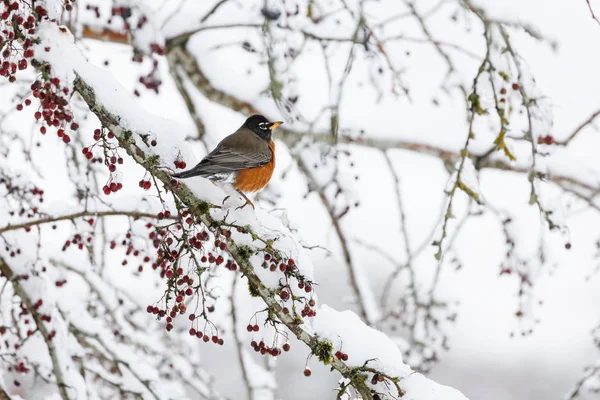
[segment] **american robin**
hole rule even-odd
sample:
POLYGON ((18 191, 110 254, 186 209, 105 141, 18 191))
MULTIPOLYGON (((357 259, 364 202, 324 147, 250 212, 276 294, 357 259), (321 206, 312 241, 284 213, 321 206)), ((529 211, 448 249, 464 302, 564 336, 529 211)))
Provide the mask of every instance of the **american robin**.
POLYGON ((174 174, 171 176, 183 179, 198 176, 202 176, 216 183, 231 183, 238 193, 245 199, 247 203, 237 208, 242 208, 249 204, 254 208, 254 205, 243 192, 255 192, 265 187, 271 179, 275 166, 275 144, 272 140, 272 129, 284 123, 280 121, 271 122, 261 115, 251 115, 237 131, 226 137, 199 163, 189 170, 174 174))

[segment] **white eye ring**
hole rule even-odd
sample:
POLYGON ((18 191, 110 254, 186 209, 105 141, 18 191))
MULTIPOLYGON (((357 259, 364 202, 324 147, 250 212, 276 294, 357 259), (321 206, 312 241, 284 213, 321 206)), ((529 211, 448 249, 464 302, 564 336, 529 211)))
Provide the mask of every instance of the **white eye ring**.
POLYGON ((261 123, 259 123, 259 128, 263 130, 267 130, 268 129, 268 125, 270 124, 263 122, 261 123))

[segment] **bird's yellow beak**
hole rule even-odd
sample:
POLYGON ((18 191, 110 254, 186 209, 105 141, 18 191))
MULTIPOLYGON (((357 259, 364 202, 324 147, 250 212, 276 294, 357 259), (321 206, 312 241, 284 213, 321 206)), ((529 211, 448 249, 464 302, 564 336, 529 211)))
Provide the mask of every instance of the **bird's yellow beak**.
POLYGON ((272 123, 271 124, 269 128, 271 130, 272 130, 278 126, 283 124, 285 122, 281 121, 277 121, 272 123))

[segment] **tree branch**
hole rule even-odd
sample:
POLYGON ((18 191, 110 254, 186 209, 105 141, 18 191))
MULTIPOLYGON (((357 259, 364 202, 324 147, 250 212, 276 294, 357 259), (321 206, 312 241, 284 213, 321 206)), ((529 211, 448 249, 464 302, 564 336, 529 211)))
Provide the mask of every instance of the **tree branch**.
MULTIPOLYGON (((24 223, 13 225, 8 225, 0 229, 0 235, 9 231, 27 228, 34 226, 57 222, 68 220, 72 220, 84 217, 95 217, 100 218, 110 216, 128 216, 135 219, 144 218, 148 218, 157 219, 157 214, 134 211, 123 210, 121 211, 85 211, 54 217, 48 217, 26 222, 24 223)), ((175 220, 178 218, 172 217, 166 219, 171 219, 175 220)))
MULTIPOLYGON (((199 199, 184 185, 171 186, 172 177, 153 163, 154 157, 148 157, 144 151, 138 147, 132 137, 134 133, 121 126, 118 117, 108 111, 95 96, 93 88, 86 83, 81 77, 77 76, 74 82, 74 90, 80 94, 91 110, 99 119, 104 126, 113 132, 121 147, 139 164, 164 184, 167 189, 173 192, 183 204, 187 206, 191 214, 203 224, 208 227, 219 227, 219 222, 214 220, 208 212, 211 205, 199 199)), ((317 338, 305 330, 292 315, 284 313, 282 307, 271 289, 267 288, 256 273, 247 256, 246 248, 237 244, 230 236, 227 240, 227 250, 233 258, 248 281, 253 290, 266 304, 270 312, 294 334, 298 339, 306 344, 314 353, 317 349, 319 342, 317 338)), ((352 382, 352 386, 358 391, 363 399, 368 400, 374 399, 365 381, 355 369, 348 366, 342 361, 335 357, 330 357, 330 366, 352 382)))
POLYGON ((593 19, 599 24, 600 24, 600 21, 595 14, 591 5, 590 0, 586 0, 588 8, 593 19))
POLYGON ((359 283, 356 269, 358 268, 353 261, 349 248, 348 241, 336 215, 334 208, 325 194, 323 189, 316 181, 311 172, 300 156, 296 156, 295 159, 299 168, 307 178, 311 187, 316 190, 322 203, 326 210, 340 242, 345 263, 347 266, 351 285, 357 299, 360 315, 364 322, 370 326, 375 326, 376 318, 369 313, 368 308, 365 304, 365 295, 359 283))
POLYGON ((0 271, 4 277, 12 283, 15 294, 19 296, 22 302, 32 317, 47 346, 52 365, 53 373, 56 379, 56 384, 60 395, 63 400, 68 400, 70 399, 66 391, 67 386, 65 383, 63 373, 57 354, 56 348, 48 331, 41 317, 33 303, 29 295, 21 285, 11 269, 2 257, 0 257, 0 271))
POLYGON ((600 109, 595 112, 587 119, 576 128, 565 140, 561 141, 555 141, 554 143, 558 145, 562 145, 565 146, 569 144, 583 129, 589 125, 594 122, 597 117, 600 116, 600 109))

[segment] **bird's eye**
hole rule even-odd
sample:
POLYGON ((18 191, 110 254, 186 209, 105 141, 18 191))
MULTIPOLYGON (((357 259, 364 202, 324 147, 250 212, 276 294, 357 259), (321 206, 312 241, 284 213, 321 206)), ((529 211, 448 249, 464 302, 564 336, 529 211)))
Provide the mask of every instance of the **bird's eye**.
POLYGON ((267 130, 269 125, 268 123, 262 122, 260 123, 258 124, 260 125, 258 125, 261 130, 267 130))

